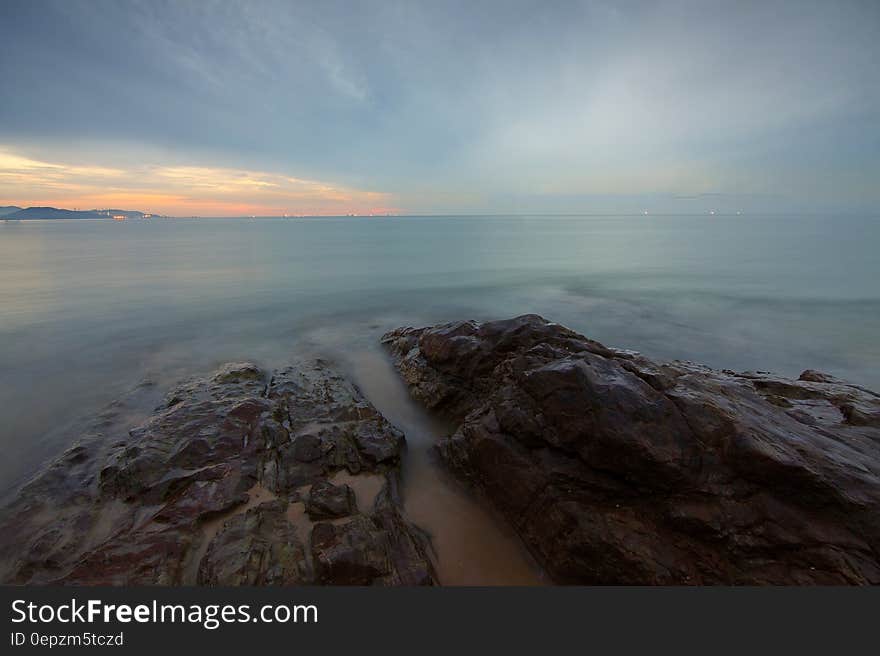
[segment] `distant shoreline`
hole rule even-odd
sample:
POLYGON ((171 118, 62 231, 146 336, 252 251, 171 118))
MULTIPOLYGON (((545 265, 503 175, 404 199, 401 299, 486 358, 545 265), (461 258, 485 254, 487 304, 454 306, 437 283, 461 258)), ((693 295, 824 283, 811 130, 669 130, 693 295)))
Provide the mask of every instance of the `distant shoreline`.
POLYGON ((43 220, 74 219, 78 220, 87 219, 104 219, 115 220, 159 218, 161 215, 140 211, 127 210, 115 208, 80 210, 72 210, 47 206, 32 206, 25 208, 14 206, 5 206, 0 209, 0 218, 7 220, 43 220))
POLYGON ((655 213, 651 214, 637 213, 526 213, 494 214, 392 214, 370 215, 276 215, 254 216, 243 215, 231 216, 172 216, 168 215, 128 216, 119 219, 107 216, 30 216, 0 215, 0 222, 37 221, 97 221, 120 222, 128 220, 139 221, 150 221, 154 219, 179 220, 253 220, 338 219, 462 219, 493 218, 502 219, 589 218, 593 219, 610 218, 635 218, 649 221, 659 218, 704 218, 708 221, 730 218, 741 220, 761 218, 771 219, 786 218, 828 218, 849 217, 880 218, 880 214, 867 212, 861 213, 815 213, 799 212, 777 213, 711 213, 655 213))

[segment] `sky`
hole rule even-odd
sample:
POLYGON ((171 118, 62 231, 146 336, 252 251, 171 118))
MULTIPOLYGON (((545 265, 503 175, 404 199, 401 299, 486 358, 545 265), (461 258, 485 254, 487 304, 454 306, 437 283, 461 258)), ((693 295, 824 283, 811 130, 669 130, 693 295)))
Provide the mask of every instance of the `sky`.
POLYGON ((84 209, 113 207, 187 216, 380 213, 419 214, 665 212, 874 212, 880 204, 880 4, 875 0, 725 2, 712 0, 626 1, 333 1, 1 0, 0 5, 0 205, 46 205, 84 209))

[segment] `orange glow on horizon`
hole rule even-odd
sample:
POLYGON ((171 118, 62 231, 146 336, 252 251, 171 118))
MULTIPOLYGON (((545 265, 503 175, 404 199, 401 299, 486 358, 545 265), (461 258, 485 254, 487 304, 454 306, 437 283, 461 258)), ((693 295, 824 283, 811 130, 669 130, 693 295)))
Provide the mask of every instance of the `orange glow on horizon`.
POLYGON ((318 216, 355 214, 360 215, 399 213, 387 193, 354 189, 330 183, 266 172, 214 167, 172 166, 144 166, 129 170, 109 167, 69 165, 30 158, 0 147, 0 205, 47 206, 82 210, 116 208, 172 216, 318 216))

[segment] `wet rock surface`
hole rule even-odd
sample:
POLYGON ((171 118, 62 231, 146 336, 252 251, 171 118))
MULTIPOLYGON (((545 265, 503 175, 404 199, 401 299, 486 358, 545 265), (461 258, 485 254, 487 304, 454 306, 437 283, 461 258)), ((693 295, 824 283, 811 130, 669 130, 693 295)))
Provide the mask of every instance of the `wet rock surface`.
POLYGON ((356 501, 355 494, 351 487, 345 484, 338 486, 326 481, 322 481, 312 486, 305 505, 305 510, 312 520, 344 517, 356 512, 356 501))
POLYGON ((719 371, 688 362, 658 363, 631 351, 614 350, 538 316, 528 315, 509 320, 483 323, 458 322, 427 328, 401 328, 383 338, 414 398, 454 421, 458 428, 438 445, 440 456, 453 472, 479 489, 509 521, 547 571, 558 582, 642 584, 880 584, 880 395, 809 369, 797 381, 763 373, 719 371))
POLYGON ((208 377, 195 378, 176 387, 153 413, 132 430, 122 430, 111 421, 97 420, 70 449, 24 486, 0 513, 0 581, 18 584, 200 584, 213 585, 336 584, 430 584, 436 582, 426 536, 402 516, 398 488, 404 437, 363 398, 359 391, 324 362, 315 360, 269 373, 250 363, 230 363, 208 377), (384 477, 384 484, 375 498, 359 504, 353 489, 327 480, 343 470, 350 476, 384 477))

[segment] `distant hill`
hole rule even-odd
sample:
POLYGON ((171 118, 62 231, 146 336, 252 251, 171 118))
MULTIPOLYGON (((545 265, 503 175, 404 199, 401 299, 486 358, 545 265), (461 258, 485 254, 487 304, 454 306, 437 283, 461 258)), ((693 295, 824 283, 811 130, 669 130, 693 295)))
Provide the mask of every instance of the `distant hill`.
POLYGON ((21 210, 22 208, 15 206, 0 206, 0 217, 2 217, 16 212, 21 210))
POLYGON ((5 219, 12 219, 16 220, 25 219, 104 219, 122 216, 128 219, 138 219, 157 215, 151 215, 138 211, 116 209, 96 210, 72 210, 49 207, 29 207, 24 209, 12 207, 11 212, 6 214, 0 214, 5 219))
POLYGON ((88 211, 77 211, 47 207, 29 207, 7 215, 3 218, 12 219, 64 219, 87 218, 106 218, 106 215, 97 212, 92 210, 88 211))

